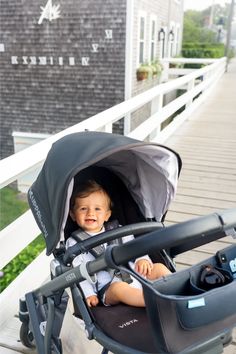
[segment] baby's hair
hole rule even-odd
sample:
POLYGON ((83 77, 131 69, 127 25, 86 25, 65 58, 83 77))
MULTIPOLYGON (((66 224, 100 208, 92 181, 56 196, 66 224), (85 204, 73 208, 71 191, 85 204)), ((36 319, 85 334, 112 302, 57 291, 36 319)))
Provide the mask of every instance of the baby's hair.
POLYGON ((91 194, 99 191, 105 194, 108 200, 108 203, 109 209, 112 209, 112 202, 110 197, 106 190, 99 184, 94 180, 89 180, 83 183, 81 183, 78 187, 77 186, 73 192, 70 203, 70 209, 72 210, 75 204, 76 197, 77 198, 85 198, 89 196, 91 194))

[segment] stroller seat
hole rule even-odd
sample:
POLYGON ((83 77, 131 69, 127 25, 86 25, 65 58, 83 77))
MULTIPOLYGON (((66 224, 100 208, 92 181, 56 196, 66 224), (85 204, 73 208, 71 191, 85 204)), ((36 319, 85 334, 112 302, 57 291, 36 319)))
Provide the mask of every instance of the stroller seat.
POLYGON ((141 351, 147 353, 155 353, 156 349, 153 338, 150 324, 147 317, 146 308, 135 308, 122 304, 113 306, 105 307, 101 305, 91 309, 92 315, 97 326, 108 336, 115 341, 123 345, 131 348, 135 350, 141 351))
MULTIPOLYGON (((85 312, 88 312, 93 320, 96 327, 112 340, 124 346, 123 350, 129 350, 126 348, 131 348, 134 350, 147 353, 155 353, 156 350, 151 332, 151 328, 147 317, 146 308, 137 308, 121 304, 114 306, 104 306, 101 304, 97 306, 89 308, 86 307, 85 312)), ((81 171, 75 178, 74 189, 76 185, 90 179, 95 180, 107 190, 112 200, 114 206, 113 208, 111 220, 119 220, 119 224, 126 225, 135 224, 139 222, 144 222, 145 220, 138 207, 127 188, 118 176, 106 168, 94 166, 81 171)), ((154 262, 162 262, 174 270, 174 265, 169 259, 164 257, 162 253, 154 252, 150 256, 154 262)), ((68 227, 66 234, 69 235, 77 226, 69 219, 67 223, 68 227)), ((81 315, 81 311, 85 307, 80 307, 74 315, 83 319, 85 316, 81 315)), ((162 224, 156 222, 156 228, 163 228, 162 224)))

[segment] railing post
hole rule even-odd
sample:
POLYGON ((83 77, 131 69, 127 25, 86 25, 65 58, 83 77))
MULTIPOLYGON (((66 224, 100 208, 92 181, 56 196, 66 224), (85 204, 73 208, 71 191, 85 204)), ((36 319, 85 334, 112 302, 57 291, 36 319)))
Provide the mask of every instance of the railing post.
MULTIPOLYGON (((151 105, 151 116, 159 111, 160 111, 163 106, 163 94, 160 94, 152 100, 151 105)), ((155 128, 149 136, 149 141, 151 141, 156 138, 158 134, 161 130, 161 124, 158 124, 158 121, 155 128)))
POLYGON ((124 134, 125 136, 129 134, 131 130, 131 113, 129 113, 125 115, 124 120, 124 134))
MULTIPOLYGON (((187 86, 187 90, 188 92, 192 90, 194 88, 195 84, 195 79, 192 79, 192 80, 188 82, 187 86)), ((187 102, 185 107, 187 108, 192 104, 193 100, 193 98, 192 98, 187 102)))
MULTIPOLYGON (((208 72, 204 75, 203 76, 203 81, 207 80, 211 80, 210 79, 213 74, 211 71, 209 72, 208 72)), ((208 89, 209 91, 209 86, 204 90, 205 93, 208 89)))
POLYGON ((106 124, 104 128, 104 132, 111 133, 112 133, 112 123, 107 123, 109 124, 106 124))
POLYGON ((165 59, 164 61, 161 61, 162 67, 163 65, 163 70, 161 74, 160 80, 161 84, 163 82, 167 82, 169 79, 169 65, 170 65, 169 61, 165 59))

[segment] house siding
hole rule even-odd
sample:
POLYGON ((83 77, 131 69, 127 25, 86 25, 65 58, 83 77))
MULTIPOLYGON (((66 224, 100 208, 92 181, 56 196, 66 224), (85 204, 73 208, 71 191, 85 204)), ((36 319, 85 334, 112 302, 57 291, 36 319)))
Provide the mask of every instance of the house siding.
POLYGON ((22 1, 16 0, 6 1, 0 0, 0 21, 1 25, 0 40, 2 50, 0 55, 1 109, 0 121, 1 125, 1 159, 13 153, 13 145, 12 132, 17 131, 53 134, 81 121, 124 100, 125 42, 126 1, 100 0, 80 0, 53 1, 55 5, 60 4, 61 17, 50 22, 45 18, 39 26, 38 22, 41 12, 40 6, 45 6, 48 0, 28 0, 22 1), (89 58, 89 65, 82 65, 82 58, 89 58), (112 38, 106 38, 106 30, 112 30, 112 38), (92 46, 98 45, 97 49, 92 46))
MULTIPOLYGON (((88 118, 118 103, 122 102, 125 98, 125 77, 126 49, 126 17, 127 0, 52 0, 53 7, 59 5, 60 17, 51 21, 45 18, 39 23, 42 13, 41 7, 45 8, 48 0, 0 0, 0 93, 1 97, 0 118, 1 131, 0 142, 0 158, 4 158, 14 153, 12 133, 16 131, 30 133, 53 134, 88 118), (112 30, 112 37, 108 36, 112 30)), ((139 82, 136 78, 136 71, 138 64, 138 19, 140 11, 146 13, 146 29, 147 33, 145 55, 145 61, 148 61, 150 24, 152 16, 157 16, 157 31, 164 26, 169 31, 169 21, 180 23, 180 31, 182 31, 183 10, 182 6, 183 0, 179 4, 174 0, 132 0, 134 6, 133 13, 131 83, 131 96, 136 95, 158 84, 159 78, 139 82)), ((131 129, 148 117, 150 113, 150 106, 148 103, 143 109, 136 112, 132 115, 131 129)), ((115 125, 114 132, 123 133, 123 121, 115 125)), ((157 39, 157 55, 160 56, 160 44, 157 39)))

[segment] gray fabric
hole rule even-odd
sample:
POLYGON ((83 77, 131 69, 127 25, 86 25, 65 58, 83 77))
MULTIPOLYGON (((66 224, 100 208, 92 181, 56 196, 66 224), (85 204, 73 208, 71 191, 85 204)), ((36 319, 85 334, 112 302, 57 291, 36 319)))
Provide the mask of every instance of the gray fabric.
POLYGON ((178 174, 181 166, 181 161, 178 155, 166 147, 151 143, 142 142, 119 135, 96 132, 83 132, 68 135, 54 143, 38 176, 28 193, 29 203, 35 218, 45 238, 48 255, 54 250, 60 239, 64 238, 64 230, 68 215, 69 207, 69 202, 73 187, 73 180, 77 173, 89 166, 93 165, 106 167, 118 175, 127 187, 145 217, 155 217, 159 221, 167 210, 176 190, 178 174))
POLYGON ((155 217, 157 221, 160 221, 162 217, 167 210, 176 192, 178 176, 178 162, 175 155, 170 151, 158 146, 144 146, 131 148, 108 157, 105 161, 101 162, 97 165, 109 168, 121 178, 139 206, 143 214, 147 218, 151 218, 155 217))

